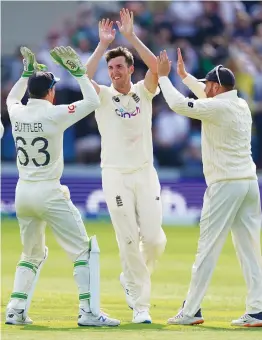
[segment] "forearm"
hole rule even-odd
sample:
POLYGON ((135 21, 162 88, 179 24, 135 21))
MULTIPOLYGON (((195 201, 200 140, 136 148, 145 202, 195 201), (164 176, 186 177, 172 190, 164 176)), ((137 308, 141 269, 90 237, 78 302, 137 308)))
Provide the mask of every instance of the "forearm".
POLYGON ((81 91, 82 92, 84 101, 87 101, 90 109, 90 112, 94 111, 100 104, 99 96, 98 96, 96 91, 94 87, 89 79, 85 74, 83 77, 75 78, 77 81, 80 87, 81 91))
POLYGON ((15 83, 8 96, 6 101, 8 109, 10 109, 11 105, 15 103, 21 102, 22 99, 25 94, 27 88, 28 78, 22 77, 15 83))
POLYGON ((167 76, 161 76, 159 79, 159 84, 161 88, 162 92, 163 95, 166 101, 170 108, 174 111, 176 111, 176 108, 180 106, 181 105, 179 104, 185 100, 185 98, 172 84, 170 80, 167 76))
POLYGON ((83 100, 78 101, 70 104, 71 105, 60 105, 56 106, 57 113, 54 116, 58 123, 62 125, 64 130, 71 126, 85 117, 97 109, 100 104, 99 96, 97 94, 92 84, 87 75, 83 75, 82 77, 75 77, 80 87, 81 91, 83 95, 83 100))
POLYGON ((136 50, 143 61, 153 74, 157 74, 157 60, 156 56, 143 44, 143 42, 134 34, 127 38, 127 39, 132 45, 136 50))
POLYGON ((184 97, 172 84, 167 76, 159 77, 159 83, 164 97, 167 103, 171 109, 177 113, 191 118, 215 122, 220 117, 221 107, 220 101, 210 98, 198 99, 196 100, 184 97))
POLYGON ((191 74, 187 73, 187 76, 183 79, 183 83, 199 98, 206 98, 206 94, 204 90, 205 90, 206 85, 204 83, 200 82, 194 77, 191 74))
POLYGON ((99 63, 101 59, 106 51, 108 46, 102 45, 100 42, 97 47, 93 53, 88 60, 86 64, 88 78, 91 79, 93 78, 95 74, 99 63))

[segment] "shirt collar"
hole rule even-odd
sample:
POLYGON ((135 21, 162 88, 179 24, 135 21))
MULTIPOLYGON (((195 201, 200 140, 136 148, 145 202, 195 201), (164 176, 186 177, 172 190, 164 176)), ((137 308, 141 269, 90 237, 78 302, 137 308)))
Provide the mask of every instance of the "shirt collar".
POLYGON ((114 95, 119 95, 117 96, 122 95, 122 96, 125 95, 131 95, 136 93, 134 84, 131 81, 131 87, 129 92, 127 93, 129 94, 125 94, 118 92, 114 87, 112 83, 110 87, 113 94, 114 95))
POLYGON ((237 90, 230 90, 232 91, 228 91, 217 95, 213 98, 223 98, 228 99, 232 98, 230 99, 236 98, 234 99, 238 98, 237 94, 237 90))
POLYGON ((31 105, 30 106, 35 105, 48 106, 46 107, 53 106, 53 104, 51 104, 48 100, 42 99, 41 99, 29 98, 27 105, 31 105))

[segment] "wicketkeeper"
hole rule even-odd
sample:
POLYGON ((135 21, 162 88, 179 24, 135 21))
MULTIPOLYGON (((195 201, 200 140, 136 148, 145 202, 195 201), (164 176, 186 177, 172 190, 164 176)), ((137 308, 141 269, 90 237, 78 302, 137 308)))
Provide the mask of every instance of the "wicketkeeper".
POLYGON ((51 72, 38 71, 44 67, 38 64, 33 53, 27 47, 22 47, 21 52, 24 58, 24 71, 21 77, 12 89, 6 100, 12 126, 12 131, 16 146, 19 177, 16 189, 15 206, 20 229, 23 251, 16 269, 13 292, 7 307, 6 324, 31 324, 32 320, 27 315, 34 290, 42 267, 48 256, 48 250, 45 244, 45 231, 46 223, 50 226, 59 244, 67 253, 74 265, 74 276, 79 292, 79 309, 78 326, 116 326, 120 324, 119 320, 112 319, 100 312, 99 297, 99 248, 95 237, 88 238, 85 227, 79 212, 70 199, 70 193, 68 187, 60 185, 60 180, 63 170, 63 134, 66 129, 96 109, 100 103, 99 98, 91 83, 85 74, 86 70, 75 51, 70 47, 57 47, 50 52, 52 59, 71 73, 79 83, 83 96, 83 100, 67 105, 54 106, 53 102, 55 95, 55 85, 59 80, 51 72), (26 106, 22 105, 21 100, 27 88, 30 98, 26 106))

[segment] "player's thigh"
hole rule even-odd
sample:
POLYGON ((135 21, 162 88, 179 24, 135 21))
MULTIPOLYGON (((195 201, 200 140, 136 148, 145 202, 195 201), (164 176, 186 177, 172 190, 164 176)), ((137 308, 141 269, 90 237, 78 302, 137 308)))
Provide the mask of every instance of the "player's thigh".
POLYGON ((247 194, 236 216, 234 223, 232 227, 232 235, 233 241, 236 247, 241 247, 241 243, 245 244, 249 243, 251 247, 255 245, 260 239, 261 227, 261 208, 260 195, 258 183, 255 179, 254 181, 249 181, 249 189, 247 194))
POLYGON ((134 180, 132 175, 126 175, 114 170, 108 169, 103 169, 102 174, 102 182, 103 190, 105 198, 112 222, 116 233, 118 244, 123 240, 123 242, 139 242, 139 235, 137 222, 136 217, 135 202, 135 198, 134 193, 132 189, 132 181, 134 180))
POLYGON ((23 246, 22 259, 37 264, 44 259, 45 251, 45 234, 46 222, 36 217, 32 217, 17 215, 18 221, 19 222, 21 241, 23 246))
POLYGON ((204 197, 203 209, 202 210, 200 222, 200 235, 199 246, 204 248, 207 247, 212 247, 213 244, 222 245, 226 238, 232 226, 238 211, 245 197, 249 187, 245 181, 224 181, 215 183, 209 186, 206 191, 204 197))
POLYGON ((140 228, 141 239, 149 242, 157 239, 163 232, 161 227, 162 223, 162 207, 160 191, 161 189, 158 177, 156 172, 154 168, 146 169, 139 176, 137 180, 136 203, 136 207, 138 223, 140 228))
POLYGON ((45 199, 42 188, 41 183, 37 182, 36 183, 19 179, 16 187, 15 202, 15 207, 17 215, 26 216, 32 216, 36 217, 41 218, 42 209, 43 203, 45 199))
POLYGON ((58 190, 54 190, 53 194, 47 204, 45 214, 44 212, 44 217, 48 224, 51 228, 57 240, 60 245, 68 254, 72 261, 74 261, 83 253, 88 249, 88 244, 89 240, 87 234, 81 215, 77 208, 74 205, 69 197, 70 196, 66 197, 64 188, 61 185, 58 190))

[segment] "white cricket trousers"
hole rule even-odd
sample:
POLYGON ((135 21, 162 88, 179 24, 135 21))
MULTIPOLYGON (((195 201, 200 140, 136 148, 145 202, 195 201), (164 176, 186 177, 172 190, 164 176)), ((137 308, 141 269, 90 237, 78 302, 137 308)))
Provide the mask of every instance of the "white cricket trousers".
POLYGON ((16 189, 16 194, 15 203, 17 216, 20 228, 21 239, 23 247, 23 252, 22 256, 23 260, 31 262, 37 265, 43 260, 45 249, 45 233, 46 223, 50 226, 55 237, 59 244, 66 252, 72 261, 75 262, 81 254, 88 250, 88 244, 89 240, 87 236, 86 230, 79 212, 70 199, 70 194, 68 188, 61 185, 58 180, 33 182, 29 181, 19 180, 16 189))
POLYGON ((215 183, 209 186, 206 191, 204 197, 204 201, 200 223, 200 236, 196 258, 192 270, 192 277, 184 309, 184 314, 193 317, 199 308, 207 289, 218 258, 230 230, 231 230, 234 245, 248 289, 246 304, 246 312, 251 314, 261 312, 262 310, 262 263, 260 237, 261 235, 261 217, 260 194, 257 180, 236 180, 232 181, 224 181, 215 183))
POLYGON ((34 290, 45 254, 45 229, 47 224, 50 226, 60 246, 65 250, 72 262, 74 262, 74 276, 79 292, 79 307, 90 311, 89 305, 90 293, 90 272, 88 263, 89 259, 89 241, 83 221, 79 212, 70 199, 70 192, 66 186, 62 186, 58 180, 33 182, 21 180, 17 182, 15 203, 17 216, 20 228, 20 232, 23 249, 20 261, 17 266, 15 276, 13 292, 7 308, 23 309, 27 308, 28 302, 31 298, 34 290))
POLYGON ((102 169, 102 185, 106 201, 115 231, 119 249, 122 267, 126 282, 134 301, 134 308, 137 310, 147 310, 150 306, 151 279, 150 276, 155 266, 157 260, 164 251, 166 243, 166 237, 162 227, 162 209, 160 193, 160 185, 156 171, 152 165, 134 172, 124 174, 117 170, 106 168, 102 169))

